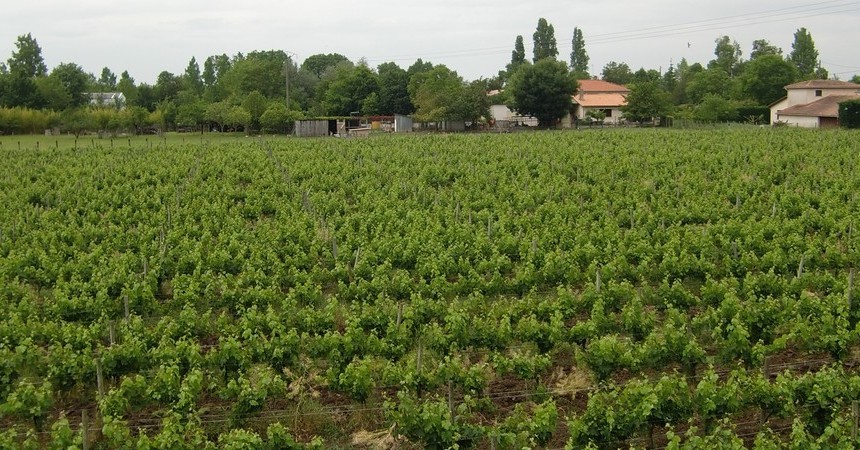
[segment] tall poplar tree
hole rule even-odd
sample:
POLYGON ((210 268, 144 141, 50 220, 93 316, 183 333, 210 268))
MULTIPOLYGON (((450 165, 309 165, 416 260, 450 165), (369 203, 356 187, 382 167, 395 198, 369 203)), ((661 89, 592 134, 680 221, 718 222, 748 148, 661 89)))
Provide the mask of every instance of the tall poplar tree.
POLYGON ((545 18, 540 18, 538 22, 536 30, 533 36, 534 45, 533 54, 534 54, 533 61, 536 62, 546 58, 556 58, 558 54, 557 42, 555 37, 554 28, 545 18))
POLYGON ((571 71, 577 79, 585 79, 589 78, 588 68, 589 58, 585 48, 585 43, 582 31, 576 26, 573 31, 572 44, 572 49, 570 57, 570 63, 571 71))
MULTIPOLYGON (((800 77, 804 79, 808 79, 816 77, 816 72, 820 65, 819 59, 819 54, 816 48, 812 37, 806 28, 801 28, 796 31, 792 45, 792 50, 788 58, 794 65, 797 69, 800 77)), ((823 77, 826 78, 826 72, 823 77)))
POLYGON ((526 57, 525 53, 524 42, 522 35, 519 35, 516 37, 514 49, 512 52, 511 61, 508 68, 510 74, 526 61, 526 57))

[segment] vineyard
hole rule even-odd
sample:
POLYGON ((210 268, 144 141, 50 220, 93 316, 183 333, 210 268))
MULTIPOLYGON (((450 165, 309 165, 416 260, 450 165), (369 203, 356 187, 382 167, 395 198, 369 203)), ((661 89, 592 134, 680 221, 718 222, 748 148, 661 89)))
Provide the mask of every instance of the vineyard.
POLYGON ((860 251, 860 134, 779 129, 718 130, 603 130, 490 135, 377 136, 367 139, 251 139, 231 144, 200 142, 76 148, 3 148, 0 175, 0 448, 311 448, 486 448, 671 448, 855 448, 860 414, 860 295, 853 292, 860 251))

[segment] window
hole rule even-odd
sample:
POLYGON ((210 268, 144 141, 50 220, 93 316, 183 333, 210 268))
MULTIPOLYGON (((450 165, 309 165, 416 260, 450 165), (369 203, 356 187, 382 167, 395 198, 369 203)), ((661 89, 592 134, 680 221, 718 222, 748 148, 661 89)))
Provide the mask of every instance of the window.
POLYGON ((603 111, 605 115, 606 118, 608 118, 612 117, 612 109, 604 109, 603 111))
POLYGON ((815 96, 817 97, 821 97, 822 95, 822 90, 818 89, 819 90, 815 90, 815 96))

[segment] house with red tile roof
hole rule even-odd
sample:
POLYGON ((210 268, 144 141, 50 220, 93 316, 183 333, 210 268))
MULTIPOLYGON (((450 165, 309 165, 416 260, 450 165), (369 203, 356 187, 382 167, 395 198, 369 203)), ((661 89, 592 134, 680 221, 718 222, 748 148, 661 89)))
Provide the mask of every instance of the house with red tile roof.
POLYGON ((801 127, 816 128, 834 127, 838 126, 838 111, 839 103, 848 100, 860 98, 860 84, 834 80, 809 80, 785 86, 788 95, 770 105, 771 117, 771 124, 782 123, 801 127))
POLYGON ((618 124, 623 118, 621 108, 627 104, 626 97, 631 91, 624 86, 601 80, 588 79, 579 81, 579 86, 572 99, 573 103, 572 117, 580 121, 585 120, 588 115, 589 111, 600 111, 605 115, 604 123, 618 124))
MULTIPOLYGON (((619 124, 623 119, 620 107, 626 106, 626 97, 630 91, 627 87, 601 80, 578 80, 579 85, 572 98, 572 107, 570 113, 561 120, 561 127, 570 128, 575 125, 574 120, 584 121, 590 111, 595 110, 603 112, 605 118, 603 123, 619 124)), ((522 116, 501 104, 495 104, 490 106, 491 117, 498 122, 513 122, 533 126, 537 126, 537 118, 522 116)), ((498 95, 501 91, 495 90, 487 93, 488 97, 498 95)))

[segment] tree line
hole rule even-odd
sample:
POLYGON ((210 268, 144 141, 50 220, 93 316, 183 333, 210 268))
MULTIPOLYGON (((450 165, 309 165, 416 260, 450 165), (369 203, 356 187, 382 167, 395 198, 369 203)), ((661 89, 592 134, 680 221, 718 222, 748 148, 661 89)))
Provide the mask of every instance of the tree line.
MULTIPOLYGON (((523 36, 517 36, 510 62, 494 77, 467 81, 451 68, 419 59, 405 69, 391 61, 372 67, 364 60, 354 62, 339 53, 314 54, 299 64, 283 50, 253 51, 246 54, 208 56, 201 65, 193 56, 182 73, 161 72, 154 83, 137 82, 126 70, 118 75, 105 66, 97 77, 74 63, 60 63, 49 71, 37 40, 30 34, 19 36, 7 64, 0 62, 0 133, 32 133, 55 127, 75 134, 86 130, 144 132, 148 130, 203 130, 261 132, 288 132, 292 121, 304 117, 411 114, 419 121, 460 120, 476 123, 488 117, 490 103, 504 103, 522 113, 537 117, 542 125, 552 125, 569 111, 578 80, 598 77, 589 73, 589 60, 583 30, 574 27, 569 61, 560 61, 554 27, 541 17, 533 35, 533 59, 527 60, 523 36), (124 95, 124 104, 91 105, 89 92, 118 92, 124 95), (485 95, 492 91, 501 93, 495 97, 485 95)), ((604 66, 600 78, 632 87, 626 117, 637 121, 668 114, 703 120, 737 120, 739 111, 760 108, 784 95, 783 86, 801 79, 827 78, 810 33, 803 27, 796 32, 791 52, 787 55, 764 39, 754 41, 748 60, 743 59, 740 45, 726 35, 716 39, 715 58, 704 65, 681 60, 664 71, 641 68, 634 72, 626 63, 613 61, 604 66)))
POLYGON ((185 129, 226 131, 287 132, 291 122, 302 117, 368 116, 413 115, 420 121, 457 120, 474 121, 489 116, 486 80, 467 81, 448 67, 419 59, 405 69, 390 61, 372 68, 363 60, 356 63, 337 53, 312 55, 299 65, 285 51, 277 50, 210 56, 200 65, 193 56, 182 74, 161 71, 154 84, 137 83, 126 70, 118 76, 106 66, 98 78, 74 63, 61 63, 48 72, 36 39, 29 34, 19 36, 7 65, 0 63, 0 133, 32 133, 57 126, 70 133, 83 128, 104 131, 128 130, 140 133, 150 128, 162 130, 185 129), (124 95, 124 104, 90 105, 90 92, 118 92, 124 95))
MULTIPOLYGON (((813 38, 807 29, 801 28, 795 32, 791 50, 788 55, 765 39, 754 40, 748 59, 744 59, 740 44, 725 34, 715 40, 714 58, 705 64, 688 62, 684 57, 676 64, 670 63, 666 70, 640 68, 634 72, 625 62, 611 61, 603 67, 599 79, 629 87, 628 105, 622 109, 628 121, 640 122, 663 116, 711 122, 732 121, 766 123, 768 119, 768 105, 785 96, 784 86, 803 80, 828 78, 828 73, 821 65, 813 38)), ((569 63, 557 61, 559 52, 552 25, 540 18, 535 35, 532 61, 526 60, 522 36, 517 35, 510 63, 496 77, 496 84, 510 88, 502 96, 502 101, 523 113, 537 117, 541 123, 549 125, 556 122, 570 111, 570 95, 577 89, 574 80, 598 78, 597 74, 589 74, 589 59, 582 30, 574 27, 569 63)), ((860 82, 860 77, 856 76, 851 81, 860 82)))

